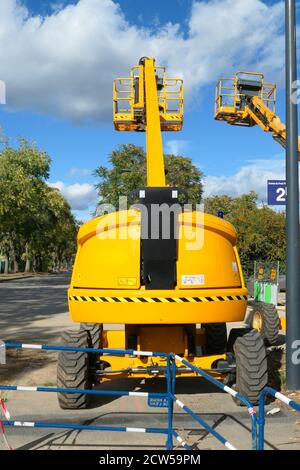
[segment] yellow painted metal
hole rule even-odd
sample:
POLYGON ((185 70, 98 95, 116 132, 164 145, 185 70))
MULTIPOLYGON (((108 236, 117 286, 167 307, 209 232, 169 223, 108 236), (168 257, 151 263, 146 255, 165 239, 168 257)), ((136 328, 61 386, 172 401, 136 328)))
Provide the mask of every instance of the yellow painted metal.
POLYGON ((199 276, 199 284, 194 287, 209 289, 234 288, 238 288, 242 286, 241 277, 239 271, 238 262, 234 248, 236 243, 236 233, 232 225, 222 219, 201 213, 191 213, 184 214, 180 227, 188 228, 189 224, 194 224, 194 240, 190 239, 193 232, 182 233, 178 243, 177 280, 178 289, 191 289, 191 286, 184 283, 187 275, 199 276))
POLYGON ((147 186, 154 187, 162 187, 166 186, 165 179, 163 149, 161 131, 158 99, 157 86, 157 82, 154 65, 154 59, 150 59, 146 58, 144 62, 145 86, 145 100, 146 122, 146 130, 147 180, 147 186))
POLYGON ((93 219, 81 226, 78 235, 78 248, 73 270, 71 285, 77 288, 97 289, 138 289, 140 286, 140 229, 139 214, 135 211, 124 211, 122 212, 112 213, 93 219))
MULTIPOLYGON (((69 310, 73 322, 91 323, 124 324, 126 329, 104 331, 102 341, 104 348, 129 348, 134 336, 137 350, 171 351, 181 355, 200 368, 211 369, 217 359, 224 359, 225 355, 199 357, 190 355, 188 338, 192 335, 195 340, 197 355, 205 344, 205 328, 196 328, 196 324, 240 321, 244 319, 247 305, 247 292, 236 247, 236 232, 233 226, 225 220, 198 211, 181 213, 178 217, 179 234, 176 271, 177 276, 175 289, 169 290, 147 290, 141 283, 141 257, 140 248, 141 212, 137 208, 103 215, 82 225, 78 234, 78 249, 74 265, 69 295, 69 310)), ((133 67, 129 78, 119 78, 114 81, 114 128, 121 131, 146 131, 147 149, 147 186, 165 187, 165 179, 161 131, 180 130, 183 122, 183 90, 182 79, 167 79, 164 67, 155 66, 154 59, 144 57, 139 66, 133 67)), ((146 357, 124 357, 106 356, 101 358, 110 364, 110 369, 121 371, 109 375, 109 369, 103 378, 108 380, 121 377, 154 377, 146 368, 154 365, 165 366, 165 359, 146 357), (127 368, 140 370, 126 372, 127 368)), ((193 377, 195 373, 179 370, 178 375, 193 377)), ((221 377, 218 372, 212 370, 212 376, 221 377)))
POLYGON ((104 348, 119 349, 125 349, 126 345, 125 333, 125 329, 121 330, 104 330, 102 334, 102 347, 104 348))
MULTIPOLYGON (((144 71, 147 61, 152 62, 153 58, 144 58, 141 65, 132 67, 130 77, 122 77, 114 80, 113 93, 113 117, 115 129, 119 131, 146 131, 146 110, 145 81, 144 71)), ((162 131, 181 131, 183 122, 183 81, 179 78, 170 78, 166 76, 165 67, 155 66, 154 71, 158 81, 160 79, 160 86, 156 93, 159 101, 159 113, 161 128, 162 131)))
MULTIPOLYGON (((216 89, 215 106, 215 120, 224 121, 232 125, 240 125, 250 127, 257 125, 265 132, 271 132, 273 137, 278 143, 285 148, 286 144, 286 126, 281 121, 276 112, 276 85, 264 81, 264 75, 259 73, 245 72, 237 72, 234 78, 223 78, 218 81, 216 89), (260 81, 262 86, 261 90, 257 96, 253 96, 246 106, 240 106, 245 95, 240 93, 238 86, 238 81, 241 75, 252 78, 254 77, 260 81)), ((300 160, 300 136, 298 139, 298 155, 300 160)))
POLYGON ((241 263, 237 248, 236 246, 233 247, 235 255, 237 262, 238 270, 241 282, 241 287, 244 288, 246 287, 241 263))
POLYGON ((264 81, 264 75, 260 73, 244 72, 237 72, 235 76, 231 78, 221 78, 218 82, 216 87, 215 106, 215 120, 223 120, 233 125, 241 124, 245 126, 252 126, 256 124, 250 117, 243 107, 240 107, 241 101, 246 95, 241 94, 238 88, 238 82, 242 75, 247 78, 260 81, 262 86, 258 96, 261 102, 270 110, 275 114, 276 112, 276 85, 264 81))
POLYGON ((183 87, 181 79, 166 78, 165 67, 155 66, 155 59, 144 57, 139 66, 132 67, 130 78, 119 78, 114 80, 113 98, 114 108, 114 119, 115 129, 122 131, 146 131, 147 165, 147 186, 154 187, 162 187, 166 186, 165 177, 161 130, 176 131, 181 129, 183 118, 183 87))
MULTIPOLYGON (((186 297, 186 290, 152 290, 151 295, 158 299, 170 298, 174 298, 178 301, 172 302, 162 301, 158 303, 155 301, 142 303, 138 301, 139 298, 149 296, 149 292, 142 289, 135 293, 137 301, 127 302, 109 302, 77 301, 69 300, 69 308, 72 320, 75 322, 105 323, 148 324, 171 324, 194 323, 227 322, 243 321, 247 305, 247 300, 232 300, 224 301, 218 300, 198 302, 194 301, 186 301, 179 300, 186 297)), ((215 297, 225 295, 236 297, 242 295, 247 296, 247 289, 236 288, 228 289, 216 289, 212 290, 189 289, 189 295, 191 298, 200 296, 215 297)), ((98 289, 76 289, 74 294, 86 296, 106 296, 111 297, 115 296, 122 297, 128 295, 128 291, 98 289)))
POLYGON ((72 319, 76 322, 120 323, 131 324, 172 324, 241 321, 244 317, 247 303, 245 299, 239 300, 236 296, 247 296, 247 291, 245 287, 241 267, 236 248, 236 231, 229 222, 214 216, 197 212, 180 213, 179 222, 178 258, 177 265, 177 287, 173 290, 146 290, 140 283, 140 211, 131 210, 104 215, 85 224, 80 228, 78 236, 78 250, 73 270, 69 298, 74 296, 85 297, 83 301, 69 300, 69 307, 72 319), (199 284, 190 285, 184 281, 190 276, 198 276, 199 284), (219 300, 223 296, 233 296, 232 300, 219 300), (149 300, 144 303, 138 302, 141 297, 149 300), (202 297, 204 301, 198 302, 193 297, 202 297), (158 303, 153 298, 162 299, 158 303), (109 298, 102 302, 100 298, 109 298), (206 297, 214 299, 209 302, 206 297), (113 301, 114 296, 119 301, 113 301), (125 301, 128 296, 131 301, 125 301), (174 301, 168 302, 169 297, 174 301), (186 301, 181 298, 191 299, 186 301))
POLYGON ((262 330, 263 322, 263 318, 261 312, 257 311, 256 313, 255 311, 252 322, 252 327, 258 331, 259 332, 263 331, 262 330))
POLYGON ((134 114, 143 113, 144 113, 145 99, 145 83, 144 70, 144 66, 141 65, 139 66, 132 67, 132 71, 131 74, 136 84, 138 79, 138 86, 136 99, 133 104, 134 114))
MULTIPOLYGON (((173 351, 179 354, 193 364, 203 369, 212 369, 218 359, 226 359, 225 354, 196 357, 198 356, 188 354, 187 341, 187 337, 185 329, 182 325, 178 326, 163 326, 152 325, 148 326, 136 326, 135 330, 138 332, 138 341, 137 350, 143 351, 147 350, 154 351, 173 351)), ((156 373, 157 368, 166 366, 166 359, 159 357, 133 356, 116 356, 106 355, 104 356, 99 356, 99 360, 104 360, 107 364, 107 373, 99 376, 99 380, 103 381, 124 378, 143 378, 164 377, 164 372, 156 373), (148 368, 154 372, 150 372, 148 368)), ((124 330, 108 330, 103 332, 103 338, 102 342, 104 348, 112 348, 123 349, 127 348, 126 337, 133 331, 127 325, 124 330), (129 328, 129 332, 125 331, 129 328)), ((193 377, 197 374, 185 368, 181 371, 182 364, 178 363, 178 376, 187 377, 193 377)), ((203 329, 196 329, 197 345, 203 345, 205 332, 203 329)), ((215 370, 210 373, 218 378, 222 378, 221 374, 215 370)), ((190 328, 194 327, 190 324, 190 328)))
MULTIPOLYGON (((109 363, 110 367, 106 374, 102 374, 99 377, 99 381, 105 381, 124 378, 144 378, 146 379, 158 377, 165 377, 165 373, 150 373, 147 369, 147 367, 153 367, 154 362, 157 366, 166 367, 166 361, 161 358, 137 357, 130 357, 126 356, 122 357, 116 356, 109 356, 109 355, 102 358, 109 363), (126 369, 139 369, 139 371, 126 371, 126 369), (117 371, 119 372, 109 373, 111 371, 117 371)), ((188 356, 184 358, 197 367, 205 370, 209 370, 210 375, 220 380, 225 376, 216 370, 211 369, 211 367, 217 360, 226 359, 226 355, 214 355, 212 356, 200 356, 202 357, 188 356)), ((188 369, 180 370, 182 366, 178 361, 177 377, 195 377, 200 375, 188 369)))
POLYGON ((286 318, 284 317, 280 317, 280 324, 279 329, 285 331, 286 331, 286 318))

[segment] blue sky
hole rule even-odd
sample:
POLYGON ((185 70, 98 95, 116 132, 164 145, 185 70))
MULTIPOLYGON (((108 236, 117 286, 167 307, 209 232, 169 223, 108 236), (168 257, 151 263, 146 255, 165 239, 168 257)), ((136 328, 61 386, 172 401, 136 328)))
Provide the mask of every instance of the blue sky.
POLYGON ((265 199, 267 178, 284 178, 284 150, 258 128, 249 129, 235 128, 213 120, 213 109, 216 80, 223 75, 232 75, 240 68, 264 72, 267 80, 278 82, 278 114, 284 119, 283 65, 284 61, 283 22, 283 1, 237 0, 213 0, 208 2, 187 0, 118 0, 64 0, 49 1, 43 0, 0 0, 0 32, 2 27, 0 46, 0 79, 5 81, 7 89, 7 104, 0 106, 0 125, 14 144, 19 134, 35 142, 51 156, 53 161, 50 182, 60 188, 70 202, 77 217, 86 220, 95 206, 94 178, 91 171, 100 165, 107 165, 110 151, 122 143, 144 144, 144 134, 114 132, 111 113, 111 98, 112 77, 128 75, 130 67, 138 62, 140 56, 152 54, 173 73, 183 73, 186 91, 184 129, 179 133, 163 133, 165 151, 177 152, 192 158, 206 176, 206 194, 229 194, 236 195, 255 189, 261 201, 265 199))

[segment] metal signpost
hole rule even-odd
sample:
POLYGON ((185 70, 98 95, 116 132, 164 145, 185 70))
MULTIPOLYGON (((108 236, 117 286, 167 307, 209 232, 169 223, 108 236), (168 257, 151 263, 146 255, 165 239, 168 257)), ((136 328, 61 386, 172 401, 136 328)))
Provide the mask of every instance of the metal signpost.
POLYGON ((299 263, 300 259, 299 244, 299 179, 298 156, 297 152, 298 148, 298 126, 296 89, 297 85, 296 31, 296 15, 295 0, 286 0, 285 5, 286 29, 286 118, 287 122, 286 131, 286 173, 287 191, 286 214, 286 239, 287 243, 286 264, 287 268, 286 275, 286 311, 287 327, 286 342, 287 346, 286 359, 286 378, 287 388, 290 390, 300 389, 300 287, 300 268, 299 263))

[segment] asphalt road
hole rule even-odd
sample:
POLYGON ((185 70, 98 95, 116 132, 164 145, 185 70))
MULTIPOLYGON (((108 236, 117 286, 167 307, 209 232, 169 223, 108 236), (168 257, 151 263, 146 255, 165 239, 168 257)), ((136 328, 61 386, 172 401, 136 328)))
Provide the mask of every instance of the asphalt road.
POLYGON ((70 280, 70 274, 56 274, 0 283, 0 338, 5 340, 22 341, 37 341, 41 343, 45 343, 49 341, 57 342, 57 335, 60 331, 62 326, 71 326, 68 316, 67 295, 67 290, 70 280))
MULTIPOLYGON (((60 333, 65 328, 73 326, 68 317, 66 292, 70 276, 62 274, 9 282, 0 284, 0 339, 36 343, 59 344, 60 333)), ((70 411, 60 410, 54 393, 14 392, 5 392, 1 395, 7 400, 6 404, 13 420, 93 424, 136 427, 162 427, 166 425, 166 409, 148 408, 146 399, 138 397, 105 397, 94 399, 89 410, 70 411)), ((7 428, 7 436, 12 446, 17 449, 151 449, 159 449, 164 448, 166 437, 154 434, 63 430, 59 429, 7 428)), ((189 406, 240 450, 250 448, 249 418, 246 410, 235 405, 230 396, 222 394, 200 379, 184 379, 177 381, 176 394, 181 401, 189 406)), ((6 366, 0 366, 0 383, 30 386, 42 385, 52 387, 56 384, 56 355, 45 352, 37 351, 31 356, 27 350, 19 351, 10 357, 6 366)), ((298 416, 291 412, 284 406, 280 406, 280 411, 274 415, 267 417, 266 440, 266 447, 270 449, 300 449, 299 425, 295 424, 298 416)), ((183 437, 195 448, 204 449, 223 449, 223 446, 187 416, 179 408, 175 407, 175 426, 183 437)), ((164 391, 166 383, 162 380, 155 381, 121 380, 99 386, 110 390, 144 391, 164 391)), ((268 405, 267 409, 278 407, 277 403, 268 405)), ((0 450, 4 447, 0 437, 0 450)))

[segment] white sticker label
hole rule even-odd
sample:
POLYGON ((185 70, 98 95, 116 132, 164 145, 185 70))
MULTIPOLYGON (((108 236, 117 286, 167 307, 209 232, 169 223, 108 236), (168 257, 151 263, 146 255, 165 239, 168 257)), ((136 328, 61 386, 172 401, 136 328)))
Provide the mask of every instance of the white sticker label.
POLYGON ((237 263, 236 262, 232 262, 232 268, 233 272, 238 272, 238 271, 237 263))
POLYGON ((182 275, 182 280, 181 278, 182 285, 186 286, 203 285, 204 285, 205 281, 205 278, 203 274, 199 274, 197 275, 182 275))

